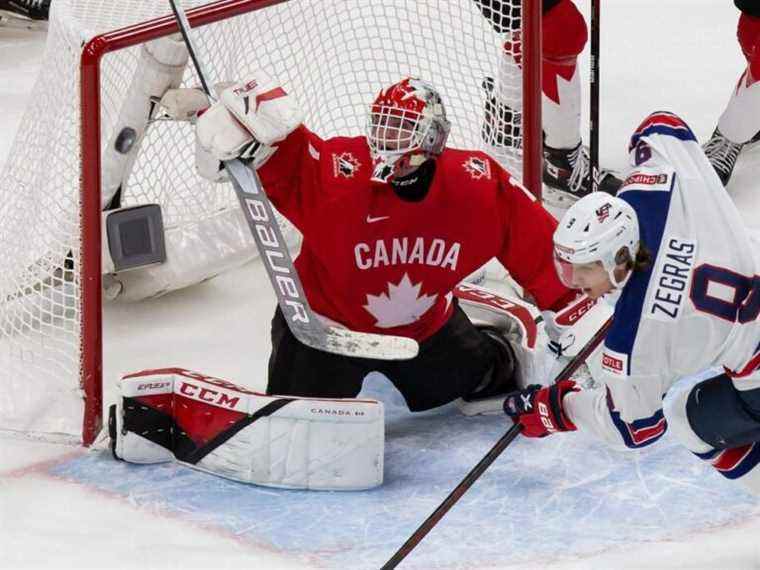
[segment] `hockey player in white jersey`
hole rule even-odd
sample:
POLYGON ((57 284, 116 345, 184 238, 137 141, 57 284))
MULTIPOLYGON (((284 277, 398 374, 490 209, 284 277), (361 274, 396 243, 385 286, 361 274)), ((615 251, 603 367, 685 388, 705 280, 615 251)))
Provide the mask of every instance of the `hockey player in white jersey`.
POLYGON ((760 495, 760 338, 760 238, 744 227, 740 215, 689 128, 677 115, 655 112, 635 131, 629 148, 632 168, 618 197, 595 193, 580 200, 568 210, 554 234, 556 267, 563 281, 595 298, 607 294, 615 301, 613 320, 601 353, 602 389, 583 392, 569 379, 543 389, 537 386, 509 395, 505 402, 505 412, 522 425, 524 436, 542 437, 561 431, 588 431, 613 444, 639 449, 658 440, 667 429, 697 456, 710 462, 725 478, 738 479, 760 495), (703 381, 685 379, 715 366, 715 375, 703 381))

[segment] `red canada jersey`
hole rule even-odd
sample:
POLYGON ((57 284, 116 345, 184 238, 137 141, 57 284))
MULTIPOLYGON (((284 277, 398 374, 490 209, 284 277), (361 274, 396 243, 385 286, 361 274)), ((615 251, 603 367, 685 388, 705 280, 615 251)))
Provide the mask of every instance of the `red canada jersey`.
POLYGON ((403 201, 389 185, 370 182, 372 160, 365 137, 322 139, 301 126, 280 143, 277 152, 258 170, 264 189, 277 209, 301 231, 304 240, 295 264, 312 310, 355 331, 401 335, 422 341, 440 329, 452 313, 452 290, 461 280, 495 256, 509 271, 513 278, 533 296, 541 309, 562 307, 573 294, 560 283, 553 266, 552 235, 557 222, 502 168, 484 152, 446 149, 437 160, 436 169, 428 194, 419 202, 403 201))

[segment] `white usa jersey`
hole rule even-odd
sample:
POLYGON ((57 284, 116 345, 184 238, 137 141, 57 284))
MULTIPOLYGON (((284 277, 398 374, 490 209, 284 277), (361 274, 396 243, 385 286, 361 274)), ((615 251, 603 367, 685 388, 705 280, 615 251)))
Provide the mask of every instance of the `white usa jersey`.
POLYGON ((760 373, 760 237, 750 233, 688 126, 676 115, 657 112, 646 119, 633 135, 630 149, 633 168, 618 196, 632 205, 639 219, 641 240, 654 256, 652 266, 646 271, 633 273, 615 306, 614 319, 601 354, 602 379, 607 389, 567 394, 563 401, 568 415, 579 429, 592 431, 610 443, 639 447, 655 442, 667 430, 661 400, 672 385, 680 379, 717 365, 725 368, 739 390, 743 379, 756 383, 760 373))

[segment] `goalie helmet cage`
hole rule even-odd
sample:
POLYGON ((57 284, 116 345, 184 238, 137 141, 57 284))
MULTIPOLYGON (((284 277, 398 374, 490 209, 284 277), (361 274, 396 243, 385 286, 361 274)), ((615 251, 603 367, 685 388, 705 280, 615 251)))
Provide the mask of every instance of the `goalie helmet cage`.
MULTIPOLYGON (((31 434, 46 439, 69 439, 91 444, 103 425, 103 336, 101 259, 101 210, 102 166, 126 92, 138 64, 140 45, 178 32, 166 0, 57 0, 52 6, 46 52, 38 78, 0 178, 0 349, 0 430, 31 434)), ((485 149, 517 176, 522 168, 524 185, 539 194, 541 185, 540 0, 222 0, 211 2, 183 1, 212 81, 233 80, 259 67, 267 70, 293 93, 306 112, 305 125, 322 137, 363 134, 367 108, 379 89, 408 74, 429 80, 441 91, 452 125, 449 146, 485 149), (506 39, 521 46, 517 60, 502 49, 506 39), (505 128, 511 134, 512 146, 506 147, 497 140, 505 128), (489 93, 482 88, 486 77, 494 78, 489 93), (523 1, 521 24, 514 17, 523 1), (511 13, 512 26, 504 25, 511 13), (507 104, 513 113, 502 113, 507 104)), ((122 185, 122 205, 161 203, 165 226, 189 224, 222 209, 237 207, 234 191, 225 184, 209 184, 194 173, 193 128, 186 123, 159 120, 148 127, 130 176, 122 185)), ((184 70, 182 86, 197 86, 198 81, 190 64, 184 70)))

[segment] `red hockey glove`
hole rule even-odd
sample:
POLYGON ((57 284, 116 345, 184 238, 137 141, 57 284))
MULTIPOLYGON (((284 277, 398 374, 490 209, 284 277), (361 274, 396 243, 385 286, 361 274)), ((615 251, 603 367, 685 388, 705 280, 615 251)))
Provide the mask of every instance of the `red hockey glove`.
POLYGON ((504 411, 516 422, 523 426, 522 434, 527 437, 544 437, 553 433, 564 431, 576 431, 576 427, 568 418, 563 408, 562 399, 566 393, 580 390, 572 380, 562 380, 555 384, 547 387, 536 385, 530 385, 526 389, 509 393, 504 402, 504 411))

